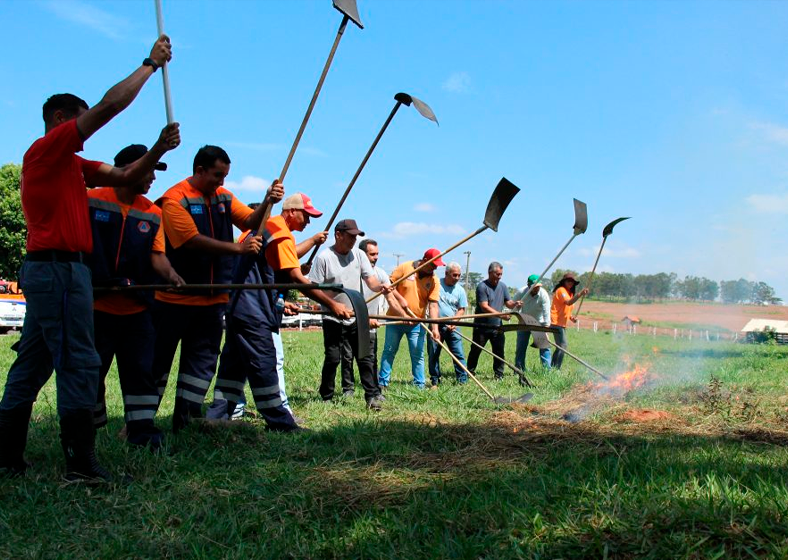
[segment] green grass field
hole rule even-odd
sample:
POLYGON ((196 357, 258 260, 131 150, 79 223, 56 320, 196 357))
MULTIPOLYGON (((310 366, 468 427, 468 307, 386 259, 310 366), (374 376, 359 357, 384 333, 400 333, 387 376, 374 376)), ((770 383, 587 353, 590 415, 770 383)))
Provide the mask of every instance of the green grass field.
MULTIPOLYGON (((617 372, 633 361, 647 366, 656 381, 619 399, 599 395, 586 384, 597 379, 567 357, 562 373, 538 372, 536 350, 528 350, 535 397, 528 405, 494 406, 475 385, 457 386, 450 382, 433 391, 418 391, 408 384, 407 349, 401 348, 384 412, 366 412, 362 395, 328 404, 319 401, 317 390, 323 345, 320 332, 284 332, 288 392, 296 412, 313 431, 295 435, 268 434, 258 420, 235 422, 231 427, 191 428, 169 439, 167 453, 158 455, 127 447, 116 435, 122 426, 121 400, 115 372, 109 374, 110 425, 98 435, 99 454, 106 467, 133 475, 134 483, 124 486, 70 486, 62 482, 54 385, 50 380, 36 404, 26 457, 35 464, 24 479, 0 480, 0 558, 523 558, 711 558, 788 557, 788 410, 784 388, 788 348, 756 346, 570 331, 570 349, 604 371, 617 372), (622 414, 643 409, 662 411, 669 417, 652 422, 628 422, 622 414), (587 414, 581 422, 569 423, 561 417, 572 410, 587 414)), ((479 376, 496 395, 523 394, 513 374, 500 383, 492 382, 491 361, 483 356, 479 376)), ((0 337, 0 381, 4 382, 16 336, 0 337)), ((174 388, 171 383, 158 423, 168 431, 174 388)), ((507 356, 513 358, 515 337, 509 334, 507 356)))

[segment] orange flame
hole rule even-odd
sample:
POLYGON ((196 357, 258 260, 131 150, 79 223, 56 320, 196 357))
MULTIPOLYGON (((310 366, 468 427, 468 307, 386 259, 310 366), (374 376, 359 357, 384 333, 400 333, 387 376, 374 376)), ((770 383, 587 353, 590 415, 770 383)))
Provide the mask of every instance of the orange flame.
POLYGON ((653 379, 653 375, 650 372, 648 366, 635 364, 632 369, 621 373, 615 376, 608 381, 597 385, 596 388, 601 391, 607 392, 611 392, 622 395, 639 388, 645 385, 653 379))

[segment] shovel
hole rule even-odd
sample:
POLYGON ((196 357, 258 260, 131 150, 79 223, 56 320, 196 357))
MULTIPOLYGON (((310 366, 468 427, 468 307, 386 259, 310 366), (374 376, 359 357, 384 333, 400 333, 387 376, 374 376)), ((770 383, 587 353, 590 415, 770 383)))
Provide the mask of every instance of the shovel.
MULTIPOLYGON (((588 282, 587 290, 591 288, 592 282, 598 263, 606 242, 607 237, 612 234, 614 228, 618 223, 631 218, 629 217, 621 217, 607 224, 603 230, 603 240, 595 260, 588 282)), ((578 304, 577 310, 574 314, 575 318, 579 316, 585 296, 584 294, 581 298, 578 304)))
MULTIPOLYGON (((396 103, 380 130, 355 173, 329 220, 328 224, 324 231, 329 230, 348 196, 384 133, 401 105, 409 106, 413 104, 414 108, 424 117, 438 124, 437 118, 434 113, 428 105, 420 100, 406 93, 399 93, 394 96, 396 103)), ((311 265, 318 251, 319 247, 315 246, 306 264, 307 268, 311 265)))
POLYGON ((534 282, 537 283, 541 280, 571 243, 577 236, 585 233, 588 224, 587 211, 587 205, 583 202, 573 198, 574 205, 575 219, 572 236, 555 257, 547 266, 543 272, 539 276, 539 278, 534 282))
MULTIPOLYGON (((489 229, 497 232, 500 219, 514 197, 521 190, 505 178, 502 178, 497 185, 488 203, 485 214, 482 227, 456 243, 441 253, 422 263, 411 272, 391 284, 392 289, 393 288, 434 261, 453 250, 478 235, 489 229)), ((367 299, 368 304, 383 293, 379 292, 367 299)))
MULTIPOLYGON (((357 10, 356 0, 332 0, 334 8, 344 15, 336 35, 335 39, 308 107, 280 174, 277 179, 283 183, 288 170, 317 100, 339 44, 349 21, 351 21, 361 29, 364 29, 357 10)), ((270 216, 271 210, 270 203, 260 223, 256 230, 260 232, 270 216)))

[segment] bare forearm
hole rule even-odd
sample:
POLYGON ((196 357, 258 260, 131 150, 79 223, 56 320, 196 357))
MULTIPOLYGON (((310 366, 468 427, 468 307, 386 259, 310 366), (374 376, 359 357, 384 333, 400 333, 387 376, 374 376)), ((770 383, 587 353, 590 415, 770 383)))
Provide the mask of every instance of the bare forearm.
POLYGON ((391 311, 397 316, 404 317, 408 314, 405 312, 403 307, 394 295, 395 291, 394 293, 388 294, 385 297, 391 311))
POLYGON ((140 66, 129 76, 108 90, 100 101, 88 111, 78 117, 77 126, 85 141, 113 118, 129 106, 139 93, 141 89, 153 73, 153 69, 149 66, 140 66))
POLYGON ((458 308, 457 312, 455 313, 455 317, 460 317, 464 315, 465 313, 465 308, 458 308))
POLYGON ((429 305, 429 317, 432 319, 438 319, 439 317, 439 312, 438 303, 436 302, 430 302, 429 305))
POLYGON ((205 252, 216 255, 229 255, 240 254, 242 245, 238 243, 220 241, 204 235, 198 234, 187 241, 182 247, 192 250, 205 252))
MULTIPOLYGON (((302 292, 308 297, 314 300, 328 308, 332 309, 335 302, 334 299, 323 291, 318 289, 309 289, 302 292)), ((291 282, 307 285, 313 284, 313 282, 303 275, 299 267, 288 270, 291 282)))
POLYGON ((483 312, 490 313, 498 313, 498 311, 491 307, 488 302, 481 302, 480 304, 479 302, 479 307, 483 312))
POLYGON ((314 247, 315 243, 314 239, 311 237, 297 244, 296 245, 296 253, 299 259, 305 255, 314 247))

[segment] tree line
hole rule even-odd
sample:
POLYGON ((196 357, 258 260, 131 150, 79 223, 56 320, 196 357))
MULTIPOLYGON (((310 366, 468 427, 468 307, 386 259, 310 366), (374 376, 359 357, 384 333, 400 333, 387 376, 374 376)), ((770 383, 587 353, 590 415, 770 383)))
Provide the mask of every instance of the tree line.
MULTIPOLYGON (((593 279, 590 299, 638 301, 649 301, 675 299, 694 301, 720 301, 724 303, 772 305, 781 303, 773 288, 764 282, 750 281, 745 279, 716 281, 704 277, 688 276, 680 280, 675 273, 640 274, 600 272, 593 279)), ((26 227, 21 205, 20 190, 21 165, 7 164, 0 167, 0 248, 0 279, 16 280, 25 254, 26 227)), ((581 274, 565 269, 556 269, 549 278, 542 281, 549 291, 567 271, 574 273, 583 286, 588 286, 590 272, 581 274)), ((467 280, 469 298, 475 299, 475 286, 488 275, 470 271, 467 280)), ((462 281, 465 286, 466 279, 463 275, 462 281)), ((518 287, 510 286, 513 292, 518 287)))
MULTIPOLYGON (((672 300, 680 300, 704 302, 720 301, 729 304, 777 305, 782 303, 782 299, 776 296, 775 289, 762 281, 750 281, 745 279, 716 281, 704 277, 688 276, 681 279, 674 273, 640 274, 600 272, 595 274, 591 286, 589 299, 642 302, 672 300)), ((557 269, 547 278, 541 281, 549 292, 565 274, 569 272, 575 275, 583 287, 589 286, 590 272, 580 273, 566 269, 557 269)), ((468 276, 469 297, 473 298, 475 286, 487 276, 472 271, 468 276)), ((519 287, 509 286, 514 295, 519 287)))

